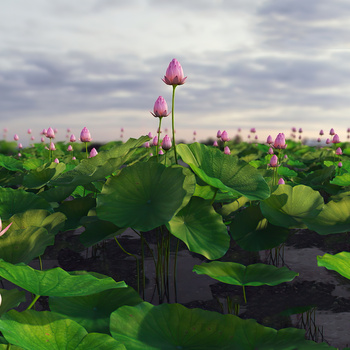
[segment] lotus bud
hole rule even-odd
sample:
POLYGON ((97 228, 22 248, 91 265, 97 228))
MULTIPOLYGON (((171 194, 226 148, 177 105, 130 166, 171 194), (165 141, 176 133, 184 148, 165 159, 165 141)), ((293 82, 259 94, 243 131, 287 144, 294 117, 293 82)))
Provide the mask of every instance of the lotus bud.
POLYGON ((57 165, 59 163, 59 159, 57 158, 56 157, 54 161, 57 165))
POLYGON ((47 130, 45 129, 44 128, 40 134, 46 136, 47 130))
POLYGON ((70 133, 71 131, 71 129, 69 128, 67 128, 67 133, 70 133))
POLYGON ((331 136, 335 135, 335 130, 332 128, 331 128, 329 133, 331 136))
POLYGON ((160 155, 164 155, 164 153, 162 149, 160 149, 158 153, 160 155))
POLYGON ((257 140, 258 140, 258 135, 255 135, 254 139, 257 140))
POLYGON ((172 143, 170 137, 167 135, 165 135, 163 139, 161 144, 163 149, 167 151, 168 150, 172 147, 172 143))
POLYGON ((152 139, 153 137, 152 133, 150 131, 148 134, 148 137, 152 139))
POLYGON ((339 147, 337 148, 335 153, 337 154, 335 155, 342 155, 342 149, 339 147))
POLYGON ((52 141, 50 144, 49 150, 51 151, 55 151, 56 150, 55 145, 52 141))
POLYGON ((277 167, 278 163, 278 159, 276 155, 273 155, 270 160, 269 166, 270 165, 272 167, 277 167))
POLYGON ((35 139, 35 137, 33 136, 31 136, 31 140, 34 141, 35 139))
POLYGON ((54 130, 55 135, 57 132, 58 134, 58 129, 56 127, 54 130))
POLYGON ((299 128, 299 133, 302 133, 303 132, 302 128, 299 128))
POLYGON ((149 142, 145 142, 143 146, 146 148, 150 148, 150 143, 149 142))
MULTIPOLYGON (((347 131, 347 133, 350 133, 350 128, 348 128, 347 131)), ((4 130, 5 130, 5 129, 4 128, 4 130)))
POLYGON ((331 143, 330 139, 327 138, 326 143, 326 144, 330 144, 331 143))
POLYGON ((67 149, 67 151, 73 151, 73 148, 70 144, 67 149))
POLYGON ((266 144, 267 143, 268 144, 272 144, 274 142, 272 137, 270 134, 267 138, 266 144))
POLYGON ((73 155, 72 160, 76 160, 76 157, 74 156, 73 155))
POLYGON ((47 130, 46 135, 46 137, 52 139, 50 138, 55 138, 55 134, 54 131, 50 126, 47 130))
POLYGON ((27 131, 28 134, 31 134, 32 132, 31 128, 30 130, 29 128, 27 131))
POLYGON ((221 134, 221 139, 224 143, 225 142, 229 141, 228 133, 224 130, 221 134))
POLYGON ((301 136, 300 134, 298 138, 300 141, 302 137, 301 136))
POLYGON ((120 131, 123 133, 124 132, 124 128, 122 127, 120 131))
POLYGON ((268 154, 273 155, 274 153, 273 149, 272 148, 271 146, 268 151, 268 154))
POLYGON ((284 179, 282 178, 280 178, 278 182, 279 185, 284 185, 285 183, 284 179))
POLYGON ((85 127, 84 127, 81 132, 80 137, 80 141, 83 142, 91 142, 92 140, 89 130, 85 127))
POLYGON ((76 138, 74 134, 71 134, 70 138, 70 142, 76 142, 76 138))
POLYGON ((255 133, 256 131, 256 129, 255 128, 251 128, 250 131, 251 133, 255 133))
POLYGON ((295 127, 292 127, 292 131, 294 134, 297 130, 295 127))
POLYGON ((156 135, 153 139, 152 144, 153 146, 157 146, 158 142, 158 138, 156 135))
POLYGON ((20 142, 18 145, 19 150, 20 149, 24 148, 23 147, 23 146, 20 142))
POLYGON ((214 147, 218 147, 218 142, 215 140, 213 144, 214 147))
POLYGON ((180 63, 174 58, 170 63, 166 71, 166 74, 162 80, 168 85, 180 85, 184 84, 187 77, 184 77, 184 76, 183 70, 180 63))
POLYGON ((41 142, 45 142, 45 138, 43 137, 41 137, 41 142))
POLYGON ((168 107, 166 102, 164 98, 161 96, 159 96, 154 105, 153 112, 154 113, 150 112, 154 117, 160 117, 158 118, 166 117, 169 115, 168 111, 168 107))
POLYGON ((321 142, 321 138, 319 138, 318 137, 317 142, 321 142))
POLYGON ((320 136, 323 136, 324 135, 324 131, 321 129, 319 133, 320 136))
POLYGON ((90 158, 95 157, 98 153, 96 149, 94 148, 92 148, 90 152, 90 158))
POLYGON ((197 135, 196 131, 194 129, 193 134, 193 135, 197 135))
POLYGON ((149 153, 151 154, 148 156, 152 157, 153 155, 153 153, 149 153))
POLYGON ((241 128, 238 128, 238 132, 241 132, 241 128))
POLYGON ((20 153, 18 153, 18 157, 21 157, 23 155, 20 153))
POLYGON ((17 141, 19 140, 19 137, 16 133, 14 136, 14 140, 17 141))
POLYGON ((339 169, 340 168, 343 166, 342 162, 339 162, 338 165, 339 169))
POLYGON ((335 134, 333 137, 332 143, 339 143, 340 141, 338 134, 335 134))
POLYGON ((279 133, 276 138, 274 144, 274 148, 279 149, 285 149, 287 146, 285 142, 285 137, 284 133, 279 133))
POLYGON ((224 154, 230 155, 231 153, 230 149, 227 145, 224 149, 224 154))
POLYGON ((288 155, 284 155, 284 157, 282 158, 287 159, 288 157, 288 155))
POLYGON ((222 133, 221 132, 219 129, 217 132, 217 138, 221 138, 222 133))

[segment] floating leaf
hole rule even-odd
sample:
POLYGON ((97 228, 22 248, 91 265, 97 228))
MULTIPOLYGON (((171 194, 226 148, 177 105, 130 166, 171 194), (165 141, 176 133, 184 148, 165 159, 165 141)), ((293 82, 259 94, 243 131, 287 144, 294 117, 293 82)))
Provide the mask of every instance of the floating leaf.
POLYGON ((12 289, 8 290, 4 289, 0 289, 0 294, 2 299, 0 309, 0 315, 2 315, 9 310, 16 307, 22 302, 26 302, 26 298, 25 291, 20 291, 16 289, 12 289))
POLYGON ((96 277, 90 273, 82 271, 69 273, 60 268, 55 268, 43 271, 36 270, 25 264, 20 264, 14 265, 10 263, 0 260, 0 276, 6 279, 16 285, 36 295, 45 296, 77 296, 93 294, 104 290, 116 288, 123 288, 127 285, 123 282, 115 282, 112 278, 101 275, 96 277))
POLYGON ((329 254, 325 254, 322 256, 317 256, 317 262, 318 266, 322 266, 327 268, 329 270, 333 270, 337 272, 347 279, 350 279, 350 253, 344 251, 334 255, 329 254))
POLYGON ((110 221, 119 227, 131 227, 138 230, 144 231, 148 231, 168 222, 178 211, 188 203, 195 189, 195 177, 188 169, 178 166, 166 167, 162 164, 146 162, 148 163, 137 163, 122 170, 119 175, 108 179, 97 199, 97 215, 103 220, 110 221))
POLYGON ((273 192, 269 198, 260 203, 260 207, 263 214, 268 220, 270 222, 275 225, 290 228, 305 228, 304 220, 316 217, 322 210, 324 203, 322 196, 318 192, 307 186, 301 185, 293 187, 286 185, 278 186, 276 190, 273 192))
POLYGON ((76 187, 76 186, 72 185, 74 186, 60 186, 51 188, 42 192, 38 193, 38 195, 46 200, 46 201, 51 202, 60 202, 64 200, 73 193, 76 187))
POLYGON ((50 310, 67 317, 75 321, 81 325, 89 332, 109 333, 110 314, 118 308, 125 305, 136 305, 143 301, 137 292, 131 287, 122 288, 106 290, 99 293, 86 296, 72 297, 67 297, 63 298, 59 297, 50 297, 49 300, 50 310))
POLYGON ((230 241, 226 226, 224 224, 220 215, 216 213, 211 204, 203 199, 197 197, 193 197, 187 206, 180 211, 176 216, 171 219, 167 225, 167 227, 172 234, 183 241, 187 246, 190 251, 195 252, 204 256, 209 259, 217 259, 223 256, 227 251, 229 247, 230 241))
POLYGON ((188 145, 180 143, 177 147, 178 152, 184 162, 188 164, 195 173, 205 182, 211 186, 219 189, 225 192, 230 192, 243 195, 251 200, 261 200, 267 198, 270 193, 269 187, 262 176, 260 175, 259 171, 244 161, 240 161, 237 157, 226 155, 218 149, 208 147, 202 144, 196 143, 188 145))
POLYGON ((3 167, 11 171, 23 171, 23 166, 22 162, 12 157, 4 155, 5 154, 0 154, 0 167, 3 167))
POLYGON ((155 306, 145 302, 134 306, 123 306, 111 314, 111 333, 114 338, 124 343, 127 349, 138 350, 152 350, 161 349, 174 350, 178 349, 189 350, 211 350, 215 349, 228 350, 232 349, 287 350, 296 349, 300 350, 317 349, 335 349, 323 343, 319 344, 305 340, 305 331, 293 328, 277 330, 260 325, 251 319, 245 320, 233 315, 223 315, 215 312, 198 309, 188 309, 179 304, 163 304, 155 306))
POLYGON ((288 237, 289 233, 288 229, 270 224, 262 214, 260 208, 257 206, 251 206, 238 213, 230 225, 230 232, 232 237, 238 244, 242 248, 248 251, 258 251, 273 248, 284 242, 288 237))
POLYGON ((80 325, 74 321, 63 317, 52 312, 46 311, 38 312, 33 310, 29 310, 21 312, 11 310, 0 319, 0 329, 7 341, 12 344, 22 347, 27 350, 54 350, 69 349, 84 350, 88 349, 105 350, 121 350, 126 348, 124 346, 106 334, 88 334, 86 330, 80 325))
POLYGON ((330 182, 331 184, 341 186, 349 186, 350 184, 350 173, 345 173, 345 174, 338 176, 337 176, 332 180, 330 182))

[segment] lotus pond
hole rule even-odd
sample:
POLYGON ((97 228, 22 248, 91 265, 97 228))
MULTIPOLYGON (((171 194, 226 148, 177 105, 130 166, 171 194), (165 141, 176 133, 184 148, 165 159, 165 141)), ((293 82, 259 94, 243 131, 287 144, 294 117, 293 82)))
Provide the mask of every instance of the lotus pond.
POLYGON ((3 227, 9 228, 0 235, 0 276, 2 280, 0 315, 0 349, 311 349, 327 349, 346 348, 350 343, 347 331, 350 320, 350 293, 348 289, 350 276, 350 159, 350 145, 346 143, 321 147, 303 145, 287 139, 287 149, 274 149, 279 166, 273 166, 268 144, 227 141, 215 147, 199 143, 180 144, 159 156, 156 146, 144 147, 151 137, 143 136, 123 143, 119 141, 104 144, 92 158, 86 158, 85 147, 74 144, 74 160, 66 142, 56 143, 54 152, 41 143, 22 149, 20 158, 15 151, 16 143, 0 141, 0 215, 3 227), (336 154, 336 147, 341 147, 343 155, 336 154), (229 148, 230 154, 224 154, 224 146, 229 148))

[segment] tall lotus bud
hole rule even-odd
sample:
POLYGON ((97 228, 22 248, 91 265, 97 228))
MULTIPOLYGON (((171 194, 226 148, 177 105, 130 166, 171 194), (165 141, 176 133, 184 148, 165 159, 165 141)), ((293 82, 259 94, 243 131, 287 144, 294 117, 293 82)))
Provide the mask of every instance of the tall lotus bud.
POLYGON ((162 80, 168 85, 180 85, 184 84, 187 77, 184 77, 184 75, 182 67, 180 63, 174 58, 170 63, 166 71, 166 74, 162 80))
POLYGON ((218 147, 218 142, 215 140, 213 144, 214 147, 218 147))
POLYGON ((274 142, 272 137, 270 134, 267 138, 266 144, 267 143, 268 144, 272 144, 274 142))
POLYGON ((274 148, 279 149, 285 149, 287 146, 285 142, 285 137, 284 133, 279 133, 276 138, 274 144, 274 148))
POLYGON ((224 149, 224 154, 230 155, 231 153, 230 149, 227 145, 224 149))
POLYGON ((338 134, 335 134, 333 137, 332 143, 339 143, 340 141, 338 134))
POLYGON ((280 178, 278 182, 279 185, 284 185, 285 183, 284 179, 282 178, 280 178))
POLYGON ((41 142, 45 142, 45 138, 43 137, 41 137, 41 142))
POLYGON ((149 142, 145 142, 143 146, 146 148, 150 148, 150 143, 149 142))
POLYGON ((161 96, 159 96, 154 105, 153 112, 154 113, 150 112, 154 117, 159 117, 159 118, 163 117, 167 117, 169 115, 168 111, 168 107, 166 102, 164 98, 161 96))
POLYGON ((321 138, 319 138, 318 137, 317 142, 321 142, 321 138))
POLYGON ((57 165, 59 163, 59 159, 57 158, 56 157, 54 161, 57 165))
POLYGON ((55 134, 54 131, 50 126, 47 130, 46 135, 46 137, 52 139, 50 138, 55 138, 55 134))
POLYGON ((148 134, 148 137, 152 139, 153 137, 152 133, 150 131, 148 134))
POLYGON ((50 144, 49 150, 51 151, 55 151, 56 150, 55 145, 52 141, 50 144))
POLYGON ((329 138, 327 138, 326 143, 326 144, 330 144, 331 142, 329 138))
POLYGON ((273 155, 270 160, 269 166, 270 165, 272 167, 277 167, 278 163, 278 159, 276 155, 273 155))
POLYGON ((324 135, 324 131, 321 129, 319 133, 320 136, 323 136, 324 135))
POLYGON ((24 148, 23 147, 23 146, 20 142, 18 145, 19 150, 20 149, 24 148))
POLYGON ((32 132, 33 131, 29 128, 27 131, 28 134, 31 134, 32 132))
POLYGON ((73 151, 73 148, 70 144, 67 149, 67 151, 73 151))
POLYGON ((256 129, 255 128, 251 128, 250 131, 251 133, 255 133, 256 131, 256 129))
POLYGON ((331 136, 335 135, 335 130, 332 128, 331 128, 329 133, 331 136))
POLYGON ((71 134, 70 138, 70 142, 76 142, 76 138, 74 134, 71 134))
POLYGON ((221 132, 219 129, 217 132, 217 138, 221 138, 222 133, 221 132))
POLYGON ((14 140, 17 141, 19 140, 19 137, 16 133, 14 136, 14 140))
POLYGON ((40 134, 46 136, 47 130, 45 129, 44 128, 40 134))
POLYGON ((224 130, 221 134, 221 139, 224 143, 225 142, 229 141, 228 133, 224 130))
POLYGON ((299 128, 299 133, 302 133, 303 132, 302 128, 299 128))
POLYGON ((292 127, 292 131, 294 134, 297 130, 295 127, 292 127))
POLYGON ((161 144, 162 148, 166 151, 170 149, 172 146, 171 140, 169 136, 167 135, 165 135, 163 139, 161 144))
POLYGON ((338 165, 339 169, 340 168, 343 166, 342 162, 339 162, 338 165))
POLYGON ((159 137, 155 136, 152 141, 152 145, 155 146, 157 146, 158 142, 158 138, 159 137))
POLYGON ((160 155, 164 155, 164 153, 162 149, 160 149, 158 153, 160 155))
POLYGON ((339 146, 336 151, 336 155, 342 155, 342 150, 339 146))
POLYGON ((81 132, 80 137, 80 141, 83 142, 91 142, 92 140, 89 130, 85 127, 84 127, 81 132))
POLYGON ((91 148, 93 149, 90 151, 90 158, 95 157, 98 153, 96 149, 95 148, 91 148))
POLYGON ((273 154, 274 154, 273 148, 271 146, 268 151, 268 154, 272 155, 273 154))

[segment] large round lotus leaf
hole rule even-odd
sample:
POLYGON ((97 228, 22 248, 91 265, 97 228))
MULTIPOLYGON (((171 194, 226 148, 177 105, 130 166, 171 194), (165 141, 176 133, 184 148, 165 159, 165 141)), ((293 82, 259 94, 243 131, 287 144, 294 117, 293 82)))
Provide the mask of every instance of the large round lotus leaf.
POLYGON ((211 260, 217 259, 223 256, 227 251, 229 247, 230 241, 226 226, 223 222, 221 216, 217 214, 210 203, 199 197, 192 197, 192 198, 188 205, 169 221, 167 227, 172 234, 184 242, 190 251, 200 254, 211 260))
POLYGON ((230 225, 230 232, 232 237, 238 244, 242 248, 248 251, 257 251, 274 248, 285 241, 289 234, 289 230, 283 227, 272 225, 267 220, 262 214, 260 208, 257 206, 251 206, 238 213, 230 225))
POLYGON ((16 285, 36 295, 45 296, 80 296, 93 294, 105 290, 117 288, 123 288, 127 285, 123 282, 115 282, 112 278, 101 275, 96 277, 90 273, 82 271, 69 273, 60 268, 55 268, 43 271, 36 270, 25 264, 20 264, 14 265, 10 263, 0 260, 0 276, 6 279, 16 285))
POLYGON ((2 299, 0 307, 0 315, 2 315, 9 310, 16 307, 21 303, 26 301, 26 292, 24 291, 20 291, 16 289, 7 290, 5 289, 0 289, 0 294, 2 299))
POLYGON ((319 215, 312 219, 308 219, 304 220, 304 221, 308 228, 320 234, 324 235, 334 233, 350 232, 350 197, 345 197, 338 202, 332 201, 328 202, 323 208, 319 215))
POLYGON ((27 350, 60 350, 67 349, 84 350, 88 349, 107 350, 121 350, 126 348, 113 338, 105 334, 88 334, 86 330, 80 325, 74 321, 63 317, 52 312, 46 311, 39 312, 32 310, 20 312, 11 309, 7 314, 3 315, 0 321, 0 329, 7 341, 12 344, 22 347, 27 350))
POLYGON ((84 327, 88 332, 109 333, 110 314, 118 308, 125 305, 136 305, 143 301, 137 292, 131 287, 114 289, 103 291, 99 293, 86 296, 72 297, 50 297, 49 300, 50 310, 67 317, 75 321, 84 327))
POLYGON ((176 350, 180 349, 187 350, 230 350, 234 349, 241 350, 257 349, 262 350, 283 350, 332 349, 325 344, 318 344, 305 340, 305 331, 293 328, 278 330, 262 326, 252 319, 245 320, 233 315, 225 315, 215 312, 198 309, 189 309, 179 304, 163 304, 156 306, 145 302, 134 306, 123 306, 111 314, 111 333, 113 337, 123 343, 127 349, 138 350, 176 350))
POLYGON ((124 144, 118 145, 107 151, 102 151, 95 157, 87 159, 83 159, 74 169, 63 174, 56 179, 49 182, 54 185, 75 185, 75 186, 88 184, 94 181, 103 180, 108 176, 117 171, 122 165, 126 163, 137 150, 144 142, 149 141, 149 136, 143 136, 138 139, 130 139, 124 144))
POLYGON ((10 263, 15 264, 22 262, 24 263, 28 263, 35 258, 44 253, 47 246, 54 244, 54 235, 47 232, 47 230, 42 227, 30 227, 23 229, 13 230, 11 225, 9 230, 4 235, 0 237, 0 258, 10 263))
POLYGON ((348 279, 350 279, 350 253, 345 251, 334 255, 326 254, 322 256, 317 256, 317 262, 318 266, 322 266, 327 268, 327 269, 336 271, 344 277, 348 279))
POLYGON ((268 199, 264 200, 260 205, 261 211, 268 221, 277 226, 280 226, 288 228, 305 228, 304 220, 316 217, 321 211, 324 205, 323 197, 318 192, 307 186, 301 185, 293 187, 286 185, 278 186, 268 199))
POLYGON ((52 208, 47 201, 32 193, 19 189, 4 188, 0 188, 0 216, 2 220, 6 220, 10 218, 13 214, 24 212, 29 209, 44 209, 48 210, 52 208))
POLYGON ((40 188, 44 186, 51 180, 55 179, 66 169, 66 165, 63 163, 57 163, 53 162, 51 163, 47 163, 35 169, 31 170, 28 174, 24 176, 23 182, 23 186, 27 188, 36 189, 40 188))
POLYGON ((240 161, 237 157, 227 155, 215 148, 211 148, 199 143, 195 143, 188 145, 180 143, 177 147, 178 152, 184 162, 188 164, 195 173, 206 183, 225 192, 230 192, 243 195, 251 200, 262 200, 270 196, 270 192, 269 187, 260 173, 253 167, 244 161, 240 161))
POLYGON ((77 187, 73 185, 74 186, 63 186, 53 187, 47 190, 39 192, 38 195, 46 200, 46 201, 51 202, 61 202, 71 195, 75 189, 77 187))
POLYGON ((350 184, 350 175, 349 173, 345 173, 345 174, 337 176, 332 180, 331 179, 330 184, 341 186, 349 186, 350 184))
POLYGON ((110 221, 119 227, 131 227, 138 230, 144 231, 148 231, 168 222, 178 211, 188 203, 195 189, 195 178, 189 169, 178 166, 166 167, 162 164, 146 162, 144 163, 137 163, 122 170, 118 176, 110 177, 106 182, 103 188, 102 193, 98 195, 97 202, 97 216, 103 220, 110 221))
POLYGON ((22 213, 15 214, 10 218, 9 222, 12 222, 11 230, 25 229, 31 226, 38 227, 42 227, 46 229, 50 233, 55 235, 61 230, 63 229, 66 218, 64 214, 59 212, 51 214, 49 211, 40 209, 31 209, 33 210, 28 210, 22 213))
POLYGON ((261 264, 261 263, 245 266, 238 263, 214 261, 215 262, 204 263, 200 265, 194 265, 193 271, 199 274, 204 274, 209 276, 212 278, 224 283, 242 286, 258 286, 265 285, 274 286, 284 282, 292 281, 299 274, 284 267, 278 268, 272 265, 261 264))
POLYGON ((6 168, 7 170, 14 171, 23 171, 23 165, 21 161, 9 156, 3 155, 5 154, 0 154, 0 167, 6 168))

